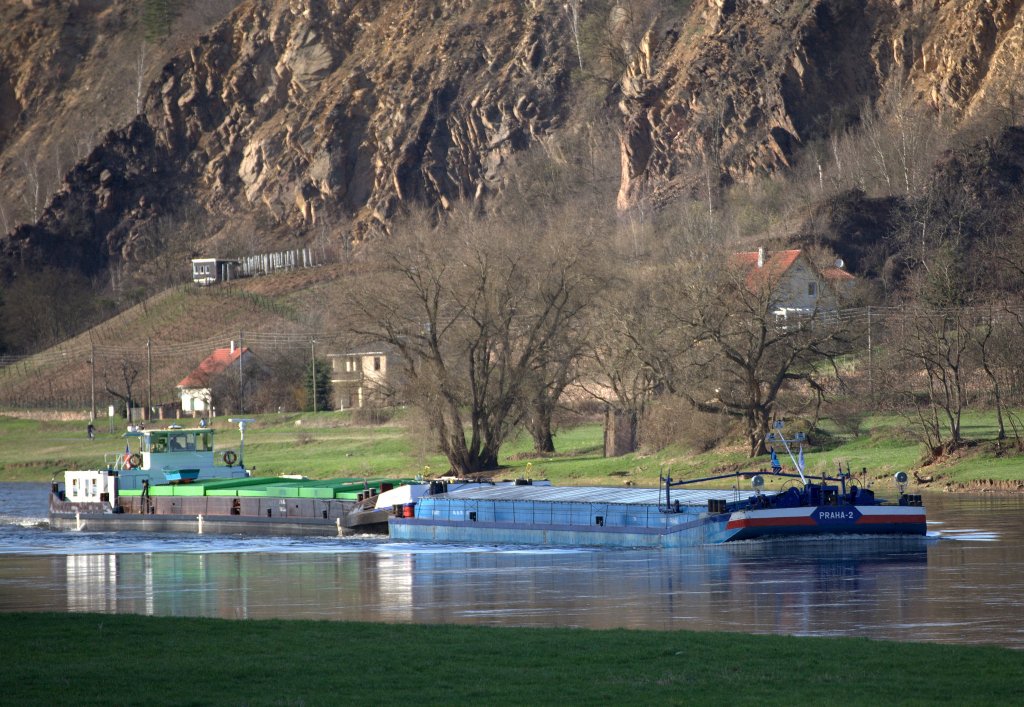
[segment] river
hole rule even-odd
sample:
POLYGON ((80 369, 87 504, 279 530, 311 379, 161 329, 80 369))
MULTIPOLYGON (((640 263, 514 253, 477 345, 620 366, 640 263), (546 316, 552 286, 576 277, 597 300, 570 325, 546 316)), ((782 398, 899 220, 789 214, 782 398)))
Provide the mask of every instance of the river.
POLYGON ((401 543, 378 537, 288 538, 53 531, 45 524, 46 484, 0 483, 0 611, 56 611, 243 618, 274 618, 560 627, 711 630, 998 645, 1024 649, 1024 496, 925 496, 929 519, 929 537, 909 542, 878 540, 749 543, 687 551, 441 545, 401 543))

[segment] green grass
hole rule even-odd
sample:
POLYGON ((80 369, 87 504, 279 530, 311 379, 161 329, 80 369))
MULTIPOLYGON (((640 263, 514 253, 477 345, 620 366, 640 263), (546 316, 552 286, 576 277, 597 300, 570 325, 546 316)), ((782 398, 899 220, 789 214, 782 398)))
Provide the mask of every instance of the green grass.
MULTIPOLYGON (((349 412, 271 414, 258 416, 247 432, 246 463, 260 476, 300 473, 313 478, 329 478, 392 475, 443 474, 449 467, 424 433, 414 428, 413 417, 399 410, 392 421, 381 425, 358 424, 349 412)), ((659 473, 669 473, 675 478, 690 478, 731 471, 754 471, 768 468, 768 458, 749 460, 740 444, 697 454, 673 446, 654 454, 632 454, 617 458, 602 457, 602 425, 591 423, 560 429, 554 437, 558 453, 547 458, 533 455, 530 437, 524 433, 502 447, 500 478, 526 477, 551 479, 555 483, 577 485, 619 485, 656 486, 659 473)), ((87 441, 84 421, 39 421, 0 416, 0 481, 44 481, 68 468, 94 468, 103 463, 104 455, 124 448, 120 425, 112 435, 105 420, 99 421, 97 441, 87 441)), ((856 472, 866 467, 870 483, 885 489, 896 471, 914 469, 921 461, 921 447, 906 431, 907 421, 897 416, 879 416, 866 420, 858 437, 825 427, 832 435, 830 443, 808 449, 806 460, 809 473, 834 472, 840 464, 856 472)), ((961 457, 928 467, 923 473, 942 477, 942 481, 1024 480, 1024 457, 1011 453, 996 457, 988 446, 966 451, 961 457)), ((996 430, 994 416, 974 413, 964 416, 965 435, 974 439, 993 440, 996 430)), ((237 429, 223 417, 216 420, 218 451, 237 448, 237 429)), ((767 476, 768 488, 777 488, 786 480, 767 476)))
POLYGON ((256 621, 79 614, 0 614, 4 659, 0 688, 6 704, 457 704, 720 704, 783 705, 806 704, 883 705, 949 703, 986 705, 1019 704, 1024 665, 1020 653, 1005 648, 883 642, 846 638, 805 638, 714 633, 505 628, 294 621, 256 621))

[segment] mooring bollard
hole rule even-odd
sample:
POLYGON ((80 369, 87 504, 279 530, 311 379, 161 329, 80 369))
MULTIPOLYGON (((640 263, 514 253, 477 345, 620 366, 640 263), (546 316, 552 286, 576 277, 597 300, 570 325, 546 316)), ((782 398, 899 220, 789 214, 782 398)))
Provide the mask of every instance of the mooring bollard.
POLYGON ((336 518, 336 524, 338 537, 342 537, 343 534, 342 529, 340 518, 336 518))
POLYGON ((203 534, 203 517, 201 514, 197 516, 198 524, 198 534, 203 534))
POLYGON ((81 531, 82 529, 82 524, 80 516, 80 512, 76 510, 75 514, 76 520, 76 531, 81 531))

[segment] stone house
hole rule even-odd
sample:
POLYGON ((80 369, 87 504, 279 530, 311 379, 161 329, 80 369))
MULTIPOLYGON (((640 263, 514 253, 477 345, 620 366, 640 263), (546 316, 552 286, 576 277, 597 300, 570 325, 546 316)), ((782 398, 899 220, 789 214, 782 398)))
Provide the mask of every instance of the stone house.
POLYGON ((359 408, 366 406, 384 404, 388 383, 389 355, 383 351, 366 351, 341 354, 328 354, 327 358, 330 362, 330 375, 335 409, 340 410, 359 408))

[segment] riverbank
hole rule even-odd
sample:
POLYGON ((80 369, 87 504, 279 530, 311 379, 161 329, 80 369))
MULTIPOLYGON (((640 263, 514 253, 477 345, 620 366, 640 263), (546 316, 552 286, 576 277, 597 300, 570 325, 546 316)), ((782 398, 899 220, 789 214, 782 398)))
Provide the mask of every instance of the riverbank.
POLYGON ((441 704, 798 704, 817 703, 870 704, 946 703, 990 705, 1019 703, 1024 667, 1020 652, 1002 648, 714 633, 505 628, 296 621, 252 621, 87 614, 0 614, 0 634, 4 635, 4 670, 0 672, 0 692, 9 704, 332 704, 336 703, 441 704))
MULTIPOLYGON (((411 412, 397 409, 386 423, 371 424, 354 412, 288 413, 255 416, 246 440, 245 459, 259 477, 298 473, 316 479, 368 476, 438 475, 449 467, 411 412)), ((809 473, 833 473, 841 465, 856 475, 858 483, 891 495, 895 471, 910 471, 912 492, 1016 493, 1024 486, 1024 459, 1013 442, 994 443, 996 429, 993 416, 973 413, 964 416, 963 433, 978 441, 942 462, 920 469, 921 447, 906 431, 906 421, 896 416, 871 417, 857 433, 823 432, 805 452, 809 473)), ((503 445, 497 478, 546 478, 559 485, 604 485, 657 486, 659 474, 668 472, 675 478, 691 478, 732 471, 754 471, 768 468, 768 458, 748 459, 741 445, 724 446, 699 454, 678 447, 605 459, 602 452, 603 426, 580 418, 559 428, 556 438, 557 454, 535 456, 528 434, 503 445)), ((124 449, 123 425, 100 421, 95 441, 87 439, 85 420, 32 419, 10 415, 0 415, 0 481, 46 481, 67 469, 99 468, 104 462, 104 456, 124 449)), ((215 419, 218 453, 238 448, 237 427, 223 417, 215 419)), ((777 488, 786 480, 766 474, 767 488, 777 488)))

